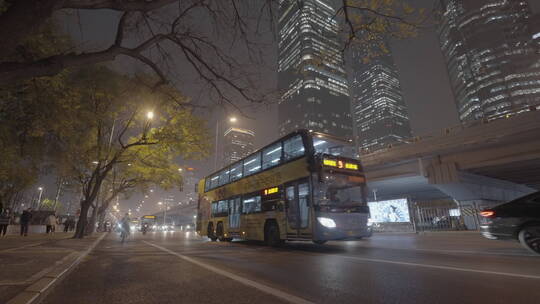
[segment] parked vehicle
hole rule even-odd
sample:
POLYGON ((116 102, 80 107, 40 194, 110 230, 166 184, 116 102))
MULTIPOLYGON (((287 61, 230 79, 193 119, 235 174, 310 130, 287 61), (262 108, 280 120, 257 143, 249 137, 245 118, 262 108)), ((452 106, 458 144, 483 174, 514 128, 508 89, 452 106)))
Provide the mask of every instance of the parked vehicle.
POLYGON ((540 255, 540 191, 535 193, 525 196, 504 204, 488 209, 481 211, 480 214, 482 219, 480 228, 483 236, 489 239, 510 240, 517 240, 526 248, 532 252, 540 255))

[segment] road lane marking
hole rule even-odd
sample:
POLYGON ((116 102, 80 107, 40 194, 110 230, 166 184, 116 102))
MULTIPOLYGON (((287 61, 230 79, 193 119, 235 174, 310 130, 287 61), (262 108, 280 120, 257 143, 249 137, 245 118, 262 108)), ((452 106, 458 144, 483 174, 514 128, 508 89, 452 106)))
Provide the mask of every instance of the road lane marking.
POLYGON ((166 252, 170 254, 178 257, 186 261, 221 275, 229 278, 245 285, 255 288, 263 292, 279 298, 288 302, 295 304, 314 304, 314 303, 304 299, 282 291, 266 285, 244 278, 236 274, 223 270, 202 262, 196 260, 187 256, 178 253, 161 246, 143 240, 143 242, 149 245, 166 252))
POLYGON ((485 274, 513 277, 532 279, 540 279, 540 275, 532 275, 515 273, 511 273, 494 271, 474 269, 465 268, 449 266, 427 264, 423 264, 410 262, 405 262, 388 260, 380 259, 357 257, 337 255, 333 255, 333 256, 362 261, 369 262, 383 263, 399 265, 407 266, 411 266, 435 269, 466 272, 485 274))
POLYGON ((0 250, 0 252, 9 252, 30 247, 34 247, 38 246, 42 244, 44 244, 47 242, 40 242, 38 243, 34 243, 25 245, 18 247, 16 247, 5 249, 0 250))

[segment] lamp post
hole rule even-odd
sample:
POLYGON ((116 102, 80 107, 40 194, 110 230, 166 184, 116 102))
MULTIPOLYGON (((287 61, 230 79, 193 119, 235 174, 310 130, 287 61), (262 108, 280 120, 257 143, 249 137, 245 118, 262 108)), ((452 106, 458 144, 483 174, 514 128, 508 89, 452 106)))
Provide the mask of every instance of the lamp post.
MULTIPOLYGON (((220 121, 219 116, 218 119, 216 121, 216 125, 215 144, 215 154, 214 167, 214 171, 217 170, 218 157, 218 153, 219 135, 219 125, 220 121)), ((233 124, 237 122, 237 118, 233 116, 232 116, 228 118, 229 122, 229 123, 233 124)))
POLYGON ((164 213, 163 226, 166 226, 166 216, 167 206, 167 202, 165 202, 165 204, 162 203, 164 202, 159 201, 161 202, 158 202, 158 205, 164 205, 164 209, 164 213))
POLYGON ((38 189, 40 192, 39 191, 38 204, 38 210, 40 210, 41 206, 41 200, 43 191, 43 187, 38 187, 38 189))

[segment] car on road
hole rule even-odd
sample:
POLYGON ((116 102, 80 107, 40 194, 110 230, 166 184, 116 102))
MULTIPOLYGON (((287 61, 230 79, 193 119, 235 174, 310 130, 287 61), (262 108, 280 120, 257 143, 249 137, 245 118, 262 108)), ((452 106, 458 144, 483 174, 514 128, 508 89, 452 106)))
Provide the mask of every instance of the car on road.
POLYGON ((511 240, 517 240, 526 248, 530 251, 540 255, 540 191, 539 191, 514 200, 480 212, 481 222, 480 226, 482 235, 488 239, 511 240))

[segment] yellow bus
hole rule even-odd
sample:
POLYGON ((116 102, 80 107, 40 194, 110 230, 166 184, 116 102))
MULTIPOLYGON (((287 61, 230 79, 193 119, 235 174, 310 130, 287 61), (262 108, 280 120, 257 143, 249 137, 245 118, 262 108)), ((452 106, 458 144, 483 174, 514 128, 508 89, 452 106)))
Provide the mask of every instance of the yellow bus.
POLYGON ((286 240, 311 241, 321 245, 329 240, 343 240, 358 239, 371 235, 367 225, 369 214, 365 193, 366 181, 360 161, 355 158, 355 149, 351 142, 341 140, 321 133, 299 130, 276 141, 240 160, 208 176, 200 181, 197 188, 199 196, 196 229, 201 236, 207 236, 213 241, 231 241, 233 238, 264 241, 271 246, 276 246, 286 240))

